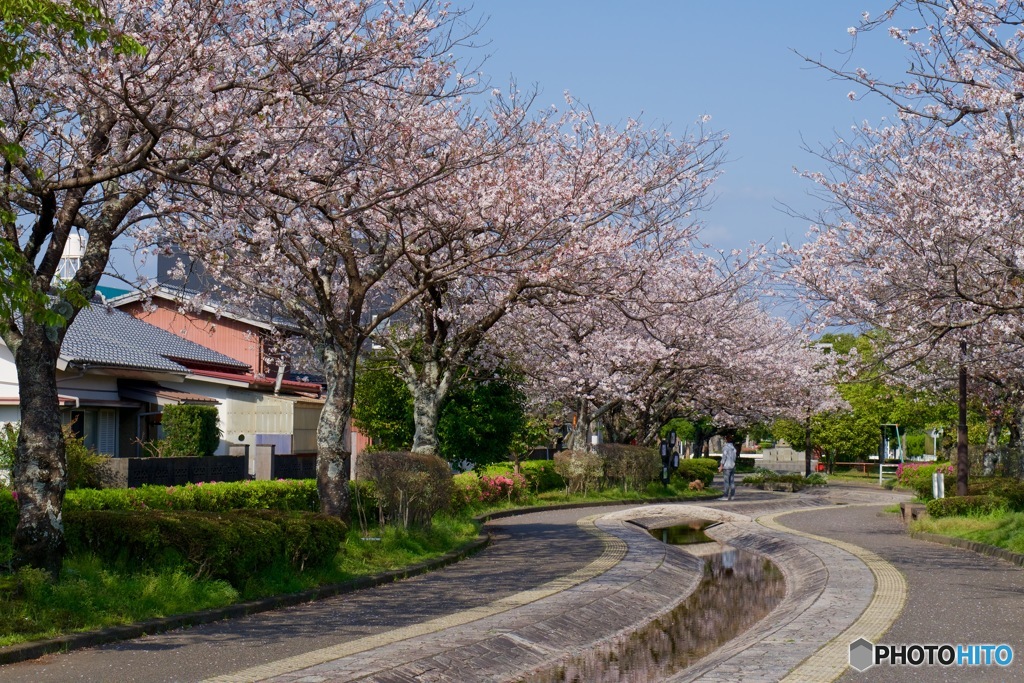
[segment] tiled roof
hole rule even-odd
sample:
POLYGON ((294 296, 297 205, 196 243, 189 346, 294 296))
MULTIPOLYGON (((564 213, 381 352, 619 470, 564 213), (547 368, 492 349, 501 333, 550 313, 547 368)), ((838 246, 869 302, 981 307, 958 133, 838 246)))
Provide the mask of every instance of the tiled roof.
MULTIPOLYGON (((245 310, 223 299, 219 294, 204 302, 204 310, 230 319, 244 322, 268 329, 276 327, 292 330, 296 328, 295 322, 290 318, 272 313, 270 304, 265 301, 259 303, 254 310, 245 310)), ((175 285, 159 284, 144 291, 133 291, 107 298, 107 303, 116 307, 151 297, 164 299, 177 303, 187 303, 208 295, 210 293, 175 285)))
POLYGON ((68 362, 180 372, 188 371, 185 366, 173 359, 220 366, 226 369, 249 370, 248 365, 188 340, 183 339, 116 309, 94 302, 92 306, 81 311, 69 329, 62 347, 61 357, 68 362))

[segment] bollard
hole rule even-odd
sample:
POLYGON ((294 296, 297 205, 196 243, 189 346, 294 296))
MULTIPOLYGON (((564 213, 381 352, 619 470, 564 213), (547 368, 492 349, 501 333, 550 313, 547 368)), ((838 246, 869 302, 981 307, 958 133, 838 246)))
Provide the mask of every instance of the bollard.
POLYGON ((944 498, 944 474, 940 472, 934 472, 932 478, 932 490, 933 498, 937 499, 944 498))

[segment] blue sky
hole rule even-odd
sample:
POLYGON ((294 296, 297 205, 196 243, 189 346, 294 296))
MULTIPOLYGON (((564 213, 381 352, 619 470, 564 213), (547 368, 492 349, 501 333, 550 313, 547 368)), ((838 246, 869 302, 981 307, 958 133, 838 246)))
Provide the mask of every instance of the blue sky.
POLYGON ((470 16, 487 20, 477 39, 488 58, 482 69, 496 87, 505 86, 513 76, 523 90, 534 85, 541 91, 537 105, 561 104, 565 89, 589 106, 603 123, 618 123, 633 115, 651 125, 666 124, 678 136, 704 113, 712 116, 711 125, 729 134, 724 175, 716 186, 717 201, 706 217, 705 240, 722 249, 743 248, 750 242, 802 241, 808 221, 791 218, 777 208, 783 203, 809 215, 823 204, 809 194, 814 186, 794 173, 793 168, 823 170, 823 162, 802 149, 804 143, 816 150, 864 119, 876 124, 891 110, 878 97, 849 101, 850 86, 807 64, 793 50, 837 64, 892 70, 902 66, 901 51, 882 36, 861 36, 851 59, 845 54, 853 44, 847 28, 857 24, 863 11, 879 14, 886 6, 875 0, 479 0, 470 16))

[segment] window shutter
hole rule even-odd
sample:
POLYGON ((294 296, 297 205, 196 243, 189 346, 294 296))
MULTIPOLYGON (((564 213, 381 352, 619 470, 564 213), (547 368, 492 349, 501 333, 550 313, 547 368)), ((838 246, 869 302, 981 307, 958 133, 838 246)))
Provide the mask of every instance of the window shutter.
POLYGON ((110 409, 104 409, 99 411, 97 423, 97 436, 96 443, 98 453, 103 455, 116 456, 118 427, 117 414, 116 410, 110 409))

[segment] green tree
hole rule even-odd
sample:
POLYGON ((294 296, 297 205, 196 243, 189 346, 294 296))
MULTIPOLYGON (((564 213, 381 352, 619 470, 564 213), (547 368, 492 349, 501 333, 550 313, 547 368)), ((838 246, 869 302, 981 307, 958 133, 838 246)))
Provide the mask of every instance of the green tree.
POLYGON ((396 373, 394 363, 384 354, 373 352, 366 356, 360 364, 356 379, 353 410, 353 422, 360 431, 372 439, 374 450, 389 451, 404 451, 410 448, 414 433, 412 394, 396 373))
MULTIPOLYGON (((898 424, 902 435, 921 434, 929 427, 956 424, 956 405, 952 398, 915 390, 899 385, 892 376, 884 378, 876 374, 863 374, 853 380, 837 384, 837 390, 850 406, 850 410, 821 413, 811 418, 811 445, 840 461, 862 460, 879 452, 881 424, 898 424)), ((874 367, 875 343, 872 335, 824 335, 819 341, 833 344, 833 352, 845 357, 855 350, 863 366, 874 367)), ((774 438, 785 440, 798 449, 804 448, 806 423, 780 419, 771 425, 771 431, 774 438)), ((907 455, 917 455, 923 452, 923 441, 916 436, 907 455)), ((983 429, 971 433, 984 433, 983 429)))
MULTIPOLYGON (((468 462, 479 466, 508 459, 514 450, 520 451, 536 444, 535 439, 548 440, 547 423, 543 419, 528 421, 525 398, 518 380, 512 373, 502 370, 484 377, 468 369, 463 369, 441 408, 438 424, 438 455, 452 463, 468 462)), ((385 353, 374 352, 364 357, 357 374, 353 412, 354 424, 373 441, 373 449, 382 451, 409 450, 414 437, 413 400, 410 389, 399 377, 393 360, 385 353)))
POLYGON ((486 379, 475 377, 469 372, 464 372, 462 380, 454 386, 442 408, 438 426, 439 455, 453 463, 467 461, 477 465, 484 465, 508 459, 514 438, 526 425, 526 398, 516 381, 504 373, 486 379))

